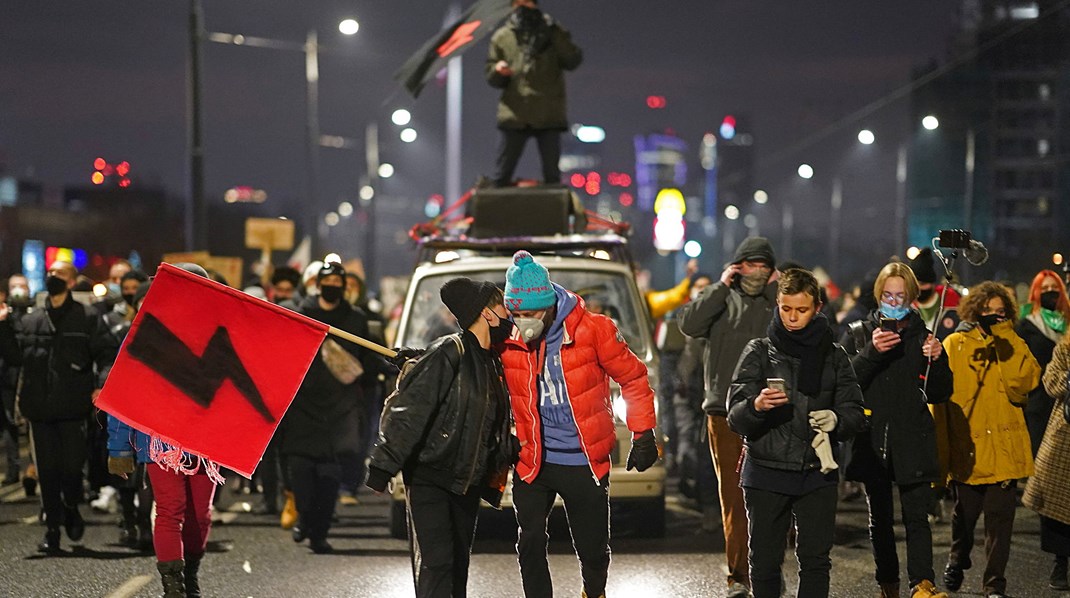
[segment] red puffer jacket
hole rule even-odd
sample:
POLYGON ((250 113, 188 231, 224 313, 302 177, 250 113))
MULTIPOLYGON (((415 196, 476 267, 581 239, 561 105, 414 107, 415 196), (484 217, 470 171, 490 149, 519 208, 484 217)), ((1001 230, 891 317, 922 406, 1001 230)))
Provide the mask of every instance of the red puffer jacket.
MULTIPOLYGON (((582 447, 596 480, 606 476, 610 469, 610 455, 616 439, 609 385, 610 377, 620 385, 627 407, 627 425, 632 432, 641 432, 655 428, 654 393, 648 382, 646 365, 631 352, 610 318, 586 312, 582 298, 577 297, 579 303, 565 319, 561 355, 568 397, 578 429, 582 447)), ((541 422, 538 409, 537 378, 544 368, 545 339, 536 352, 515 336, 505 343, 502 358, 521 450, 515 472, 526 482, 531 482, 539 473, 543 459, 541 422)))

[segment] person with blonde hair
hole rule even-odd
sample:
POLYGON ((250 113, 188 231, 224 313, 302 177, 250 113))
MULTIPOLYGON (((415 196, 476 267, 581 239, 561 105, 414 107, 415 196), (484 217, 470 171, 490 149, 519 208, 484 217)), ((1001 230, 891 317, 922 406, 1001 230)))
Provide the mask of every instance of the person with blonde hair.
POLYGON ((1005 572, 1009 558, 1015 513, 1017 480, 1033 475, 1034 464, 1022 408, 1039 381, 1040 367, 1025 342, 1014 330, 1017 313, 1014 300, 1002 284, 986 281, 972 287, 959 308, 962 321, 957 330, 943 341, 955 381, 950 403, 933 407, 939 434, 945 434, 947 443, 946 459, 954 502, 951 549, 942 580, 949 591, 958 591, 962 584, 965 570, 970 568, 976 523, 982 512, 985 517, 985 542, 986 566, 983 575, 983 592, 988 597, 1004 597, 1007 583, 1005 572))
POLYGON ((932 484, 940 479, 934 422, 927 405, 947 402, 952 390, 952 376, 940 342, 936 340, 917 310, 911 307, 918 297, 919 285, 911 268, 902 262, 892 262, 881 268, 871 292, 879 307, 866 318, 851 324, 842 342, 849 353, 870 414, 868 430, 861 432, 852 445, 852 455, 846 470, 846 479, 863 483, 868 500, 870 519, 869 529, 876 569, 875 574, 882 598, 899 597, 900 571, 895 538, 893 488, 898 489, 907 541, 907 570, 912 598, 947 596, 935 590, 931 530, 927 516, 932 484))
MULTIPOLYGON (((1016 333, 1023 338, 1042 369, 1042 377, 1057 344, 1065 333, 1070 316, 1070 304, 1065 285, 1058 274, 1050 270, 1041 270, 1034 278, 1029 288, 1028 303, 1023 304, 1019 312, 1019 321, 1015 329, 1016 333)), ((1055 401, 1042 384, 1032 391, 1025 409, 1025 416, 1034 458, 1040 446, 1055 401)))

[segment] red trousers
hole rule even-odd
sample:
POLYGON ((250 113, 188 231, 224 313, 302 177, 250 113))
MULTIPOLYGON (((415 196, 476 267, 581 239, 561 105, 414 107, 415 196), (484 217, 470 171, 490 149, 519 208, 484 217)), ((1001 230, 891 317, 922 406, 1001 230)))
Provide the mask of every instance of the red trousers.
POLYGON ((187 475, 168 470, 154 463, 147 463, 146 468, 152 485, 156 507, 156 518, 154 532, 154 544, 157 560, 162 562, 201 557, 205 552, 211 524, 210 509, 217 485, 204 473, 203 468, 194 475, 187 475))

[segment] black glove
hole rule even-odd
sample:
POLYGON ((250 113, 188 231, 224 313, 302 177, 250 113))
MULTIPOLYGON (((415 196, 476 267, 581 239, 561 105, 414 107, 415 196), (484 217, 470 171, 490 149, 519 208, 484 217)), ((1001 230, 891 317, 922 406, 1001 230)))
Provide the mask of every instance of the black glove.
POLYGON ((393 357, 388 357, 387 360, 399 370, 404 366, 405 362, 411 359, 419 357, 426 351, 424 349, 420 349, 408 347, 402 347, 393 349, 397 354, 393 357))
POLYGON ((385 491, 390 481, 393 476, 386 471, 373 467, 369 467, 365 485, 376 492, 381 493, 385 491))
POLYGON ((633 438, 627 461, 627 465, 626 470, 631 471, 633 468, 640 472, 643 472, 653 465, 657 460, 659 456, 654 434, 654 430, 647 430, 641 434, 638 438, 633 438))

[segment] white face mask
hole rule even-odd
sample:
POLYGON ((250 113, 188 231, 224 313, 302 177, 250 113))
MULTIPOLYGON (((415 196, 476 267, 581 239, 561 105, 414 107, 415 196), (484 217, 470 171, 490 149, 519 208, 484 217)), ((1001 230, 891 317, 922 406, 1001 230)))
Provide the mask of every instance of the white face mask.
POLYGON ((521 337, 525 342, 529 342, 537 338, 543 333, 544 323, 541 318, 523 317, 514 317, 514 323, 519 331, 521 337))

